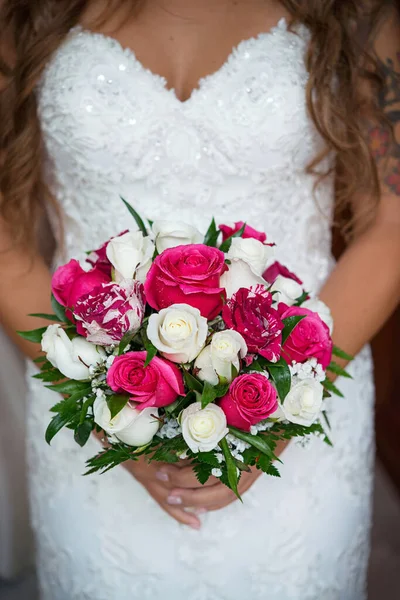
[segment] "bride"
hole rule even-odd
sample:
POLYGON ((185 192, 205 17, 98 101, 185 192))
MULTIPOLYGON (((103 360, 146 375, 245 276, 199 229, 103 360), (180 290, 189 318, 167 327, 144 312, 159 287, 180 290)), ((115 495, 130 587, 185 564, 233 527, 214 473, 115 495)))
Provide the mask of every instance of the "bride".
POLYGON ((32 379, 28 415, 28 452, 33 527, 36 531, 39 578, 43 600, 236 600, 248 597, 261 600, 360 600, 365 597, 366 566, 368 561, 373 447, 373 388, 370 352, 366 345, 398 304, 400 281, 400 178, 397 105, 400 101, 400 24, 390 3, 346 0, 149 0, 140 2, 67 0, 3 0, 0 5, 2 91, 0 95, 1 199, 0 312, 4 326, 28 356, 34 357, 38 349, 18 339, 14 332, 39 326, 26 314, 49 311, 50 271, 37 249, 37 232, 44 213, 49 217, 57 245, 52 267, 72 257, 83 258, 82 250, 95 248, 112 234, 132 226, 118 197, 122 194, 144 216, 191 222, 203 231, 212 213, 218 222, 243 220, 261 229, 278 245, 281 261, 301 276, 307 289, 318 291, 335 316, 334 342, 357 357, 350 367, 354 379, 339 382, 344 395, 328 404, 334 448, 314 439, 304 448, 293 442, 280 450, 283 463, 281 480, 252 473, 242 476, 241 492, 247 492, 242 506, 217 479, 200 488, 189 466, 126 464, 102 476, 81 477, 85 459, 98 451, 102 444, 94 436, 83 450, 75 444, 69 431, 60 432, 50 449, 43 440, 53 395, 32 379), (337 265, 331 254, 331 230, 338 217, 349 242, 337 265))

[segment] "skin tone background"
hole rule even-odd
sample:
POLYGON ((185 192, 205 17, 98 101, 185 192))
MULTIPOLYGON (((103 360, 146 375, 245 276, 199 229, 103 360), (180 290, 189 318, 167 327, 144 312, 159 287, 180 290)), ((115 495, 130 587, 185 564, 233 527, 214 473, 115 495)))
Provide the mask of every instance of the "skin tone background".
MULTIPOLYGON (((264 0, 148 0, 137 15, 116 14, 100 31, 118 39, 122 45, 133 49, 139 61, 152 72, 164 76, 180 101, 188 99, 202 77, 219 69, 224 63, 234 47, 242 40, 269 30, 284 16, 289 18, 279 2, 264 0)), ((374 220, 363 234, 357 236, 343 254, 319 296, 331 308, 335 321, 334 342, 351 354, 355 354, 373 337, 398 304, 400 296, 400 177, 398 145, 386 161, 381 160, 385 142, 383 132, 376 128, 370 132, 371 145, 381 169, 383 194, 374 220), (370 294, 372 277, 375 292, 370 294)), ((49 296, 51 278, 49 269, 38 251, 32 257, 26 251, 13 247, 4 223, 0 223, 0 318, 6 330, 27 356, 37 356, 37 348, 17 337, 15 331, 39 327, 38 320, 27 317, 27 313, 51 312, 49 296)), ((189 466, 183 463, 180 467, 140 462, 124 465, 144 486, 165 511, 180 522, 199 529, 201 522, 195 513, 222 508, 235 500, 233 494, 216 479, 211 478, 205 487, 200 487, 189 466)), ((385 69, 386 90, 379 103, 394 122, 396 136, 400 139, 400 126, 393 117, 396 108, 400 108, 400 21, 393 11, 381 24, 375 40, 376 53, 385 69)), ((95 2, 89 7, 82 24, 91 29, 103 2, 95 2)), ((244 492, 253 484, 259 473, 245 474, 240 481, 240 492, 244 492)), ((354 214, 361 214, 366 198, 361 195, 352 200, 354 214)), ((277 453, 285 451, 283 445, 277 453)))

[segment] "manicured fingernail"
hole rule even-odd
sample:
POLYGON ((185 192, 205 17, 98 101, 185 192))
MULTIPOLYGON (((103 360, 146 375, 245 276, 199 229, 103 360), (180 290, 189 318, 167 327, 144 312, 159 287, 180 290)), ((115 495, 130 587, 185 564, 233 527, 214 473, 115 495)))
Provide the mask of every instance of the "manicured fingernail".
POLYGON ((200 530, 201 526, 202 525, 198 522, 191 522, 193 523, 189 523, 189 527, 191 527, 191 528, 196 530, 200 530))
POLYGON ((168 474, 161 471, 157 471, 159 472, 156 472, 156 478, 160 480, 161 481, 165 482, 169 481, 169 477, 168 474))
POLYGON ((182 498, 178 496, 169 495, 167 499, 167 503, 171 505, 178 505, 182 504, 182 498))

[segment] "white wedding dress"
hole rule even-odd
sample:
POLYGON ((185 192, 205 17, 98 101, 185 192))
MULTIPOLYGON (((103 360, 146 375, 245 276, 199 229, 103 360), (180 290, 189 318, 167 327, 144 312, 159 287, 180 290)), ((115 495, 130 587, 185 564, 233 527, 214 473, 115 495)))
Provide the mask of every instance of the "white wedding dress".
MULTIPOLYGON (((109 37, 75 28, 51 60, 38 89, 38 103, 46 154, 46 175, 65 214, 66 249, 64 258, 84 258, 84 251, 98 247, 105 239, 135 225, 118 196, 123 195, 144 217, 184 220, 205 230, 213 214, 218 224, 239 219, 267 232, 268 239, 277 243, 280 260, 303 279, 308 290, 318 291, 333 267, 330 230, 333 201, 333 180, 328 180, 313 194, 314 177, 305 174, 305 166, 323 144, 306 112, 305 93, 307 79, 304 58, 309 36, 304 26, 291 33, 283 20, 269 32, 242 42, 218 71, 200 81, 189 100, 181 103, 162 78, 145 69, 131 52, 109 37)), ((282 479, 262 476, 245 496, 243 505, 237 502, 220 511, 205 514, 200 532, 179 525, 163 512, 136 480, 121 467, 101 476, 82 477, 85 460, 101 448, 94 438, 81 450, 68 429, 58 434, 49 448, 43 439, 50 416, 48 409, 58 399, 36 380, 30 381, 29 450, 32 515, 37 538, 38 563, 42 600, 261 600, 363 600, 364 596, 369 543, 371 480, 373 449, 373 382, 369 349, 365 349, 350 367, 355 379, 337 382, 345 397, 330 400, 332 449, 316 438, 304 448, 293 442, 283 454, 282 479)))

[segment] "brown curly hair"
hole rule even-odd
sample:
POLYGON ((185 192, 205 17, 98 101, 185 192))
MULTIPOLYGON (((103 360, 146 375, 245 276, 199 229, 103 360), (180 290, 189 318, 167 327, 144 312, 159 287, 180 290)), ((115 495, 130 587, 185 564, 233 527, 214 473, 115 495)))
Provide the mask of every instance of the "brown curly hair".
MULTIPOLYGON (((81 19, 89 5, 88 0, 4 0, 0 12, 0 29, 4 42, 0 50, 0 81, 3 85, 0 97, 0 215, 8 225, 14 241, 32 243, 39 214, 50 203, 56 204, 49 193, 42 175, 42 143, 36 103, 35 88, 49 59, 70 31, 81 19)), ((306 59, 309 76, 307 91, 308 109, 316 126, 326 143, 326 150, 309 165, 309 171, 317 175, 317 179, 327 175, 318 171, 321 161, 332 149, 336 155, 336 167, 338 175, 337 206, 344 211, 353 195, 361 190, 368 191, 371 198, 369 211, 379 199, 379 182, 376 165, 366 140, 365 113, 366 99, 359 77, 374 81, 374 66, 367 54, 367 43, 382 2, 368 0, 368 8, 359 0, 280 0, 293 17, 292 25, 301 21, 310 29, 311 39, 306 59)), ((109 12, 124 2, 107 2, 109 12)))

